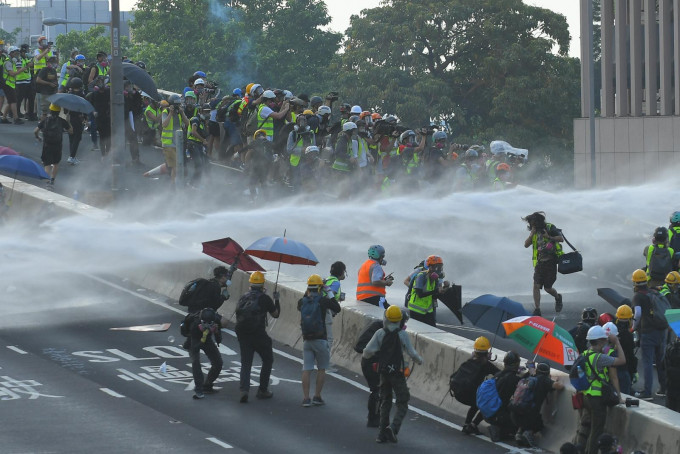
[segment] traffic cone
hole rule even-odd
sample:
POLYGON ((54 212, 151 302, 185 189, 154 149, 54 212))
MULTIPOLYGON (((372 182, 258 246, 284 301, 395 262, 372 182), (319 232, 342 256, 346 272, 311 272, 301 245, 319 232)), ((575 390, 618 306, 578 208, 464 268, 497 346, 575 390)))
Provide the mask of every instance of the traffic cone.
POLYGON ((167 166, 165 162, 155 168, 148 171, 143 174, 143 176, 148 177, 152 177, 160 175, 167 174, 168 172, 167 166))

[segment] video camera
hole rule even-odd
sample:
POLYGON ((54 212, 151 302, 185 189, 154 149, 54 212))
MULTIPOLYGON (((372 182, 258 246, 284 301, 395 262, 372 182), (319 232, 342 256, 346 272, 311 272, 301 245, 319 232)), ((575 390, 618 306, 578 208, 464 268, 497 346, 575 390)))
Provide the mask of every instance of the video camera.
POLYGON ((337 92, 332 91, 328 93, 325 99, 334 102, 332 101, 337 101, 339 98, 339 93, 337 92))

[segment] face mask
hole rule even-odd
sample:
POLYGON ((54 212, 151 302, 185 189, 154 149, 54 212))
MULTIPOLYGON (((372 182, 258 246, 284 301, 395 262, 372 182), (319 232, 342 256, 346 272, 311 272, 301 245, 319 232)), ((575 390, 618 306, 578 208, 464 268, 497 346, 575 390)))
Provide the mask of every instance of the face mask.
POLYGON ((443 149, 445 147, 445 143, 443 142, 437 142, 436 144, 435 142, 435 147, 439 149, 443 149))
POLYGON ((384 258, 377 261, 381 264, 379 265, 385 266, 387 262, 386 263, 386 259, 385 261, 384 258))
POLYGON ((102 60, 104 61, 100 62, 100 66, 106 68, 104 67, 108 67, 108 63, 109 64, 107 60, 102 60))

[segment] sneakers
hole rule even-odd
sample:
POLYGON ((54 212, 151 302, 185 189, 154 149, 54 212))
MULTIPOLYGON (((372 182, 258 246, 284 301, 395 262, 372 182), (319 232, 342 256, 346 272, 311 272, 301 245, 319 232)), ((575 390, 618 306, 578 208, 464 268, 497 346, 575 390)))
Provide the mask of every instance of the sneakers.
POLYGON ((203 387, 203 393, 206 394, 214 394, 218 393, 221 388, 217 387, 214 387, 213 385, 207 385, 203 387))
POLYGON ((320 397, 314 396, 312 400, 312 404, 316 406, 320 406, 325 405, 325 401, 320 397))
POLYGON ((273 393, 271 391, 267 390, 262 390, 261 388, 259 389, 258 390, 256 396, 257 399, 268 399, 273 397, 273 393))
POLYGON ((534 436, 532 431, 528 430, 527 430, 522 433, 522 435, 523 441, 530 447, 535 448, 536 446, 534 436))
POLYGON ((635 395, 635 397, 641 400, 649 401, 653 400, 653 397, 651 395, 644 392, 636 392, 635 395))
POLYGON ((10 121, 5 118, 1 118, 0 121, 1 124, 10 124, 10 121))
POLYGON ((387 437, 384 431, 380 431, 376 439, 376 442, 379 443, 384 443, 388 441, 387 437))
POLYGON ((476 435, 480 435, 481 433, 476 425, 472 423, 468 423, 463 426, 462 431, 465 434, 469 435, 471 434, 476 435))
POLYGON ((540 316, 542 315, 541 312, 540 308, 535 308, 532 315, 535 316, 540 316))
POLYGON ((666 390, 662 389, 659 389, 655 394, 656 396, 661 397, 665 397, 666 395, 666 390))
POLYGON ((249 394, 247 391, 243 391, 242 390, 241 395, 239 402, 242 403, 247 403, 248 401, 249 394))
POLYGON ((398 441, 396 434, 392 426, 388 426, 385 430, 384 433, 385 437, 389 442, 393 443, 397 443, 398 441))
POLYGON ((493 442, 497 442, 501 441, 501 430, 499 426, 493 424, 489 426, 489 435, 492 441, 493 442))
POLYGON ((563 307, 562 299, 562 295, 558 293, 556 297, 555 298, 555 310, 557 313, 561 312, 561 311, 563 307))
POLYGON ((312 402, 310 398, 305 398, 307 399, 303 399, 302 403, 302 407, 310 407, 312 406, 312 402))
POLYGON ((206 396, 205 395, 203 392, 199 391, 195 391, 194 396, 193 394, 193 399, 199 400, 197 399, 202 399, 206 396))
POLYGON ((75 157, 69 157, 67 160, 68 163, 75 166, 76 165, 80 164, 80 160, 79 160, 75 157))

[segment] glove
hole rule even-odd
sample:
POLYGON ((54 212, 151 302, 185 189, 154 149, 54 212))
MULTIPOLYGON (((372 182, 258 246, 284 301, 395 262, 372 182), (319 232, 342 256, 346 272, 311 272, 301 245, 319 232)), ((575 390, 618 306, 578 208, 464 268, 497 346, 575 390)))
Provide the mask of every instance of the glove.
POLYGON ((231 297, 230 296, 228 288, 224 288, 221 292, 222 296, 227 300, 231 297))
POLYGON ((273 297, 275 300, 279 300, 280 298, 280 293, 278 291, 274 291, 276 292, 273 292, 273 297))
POLYGON ((632 379, 632 384, 636 384, 638 382, 639 378, 639 373, 636 372, 633 376, 632 379))

